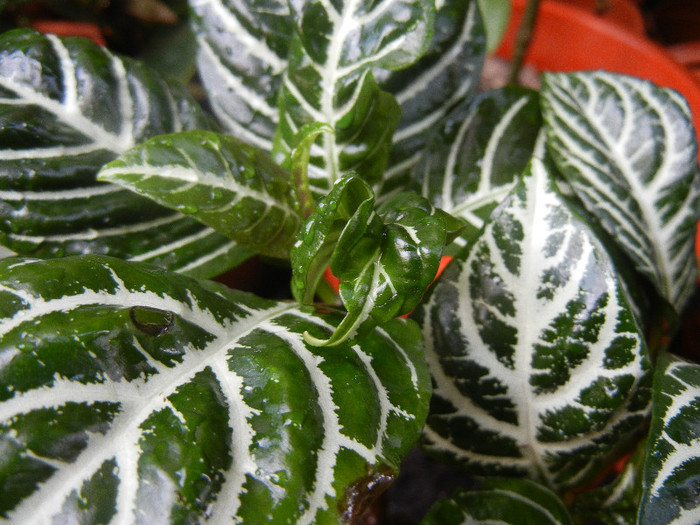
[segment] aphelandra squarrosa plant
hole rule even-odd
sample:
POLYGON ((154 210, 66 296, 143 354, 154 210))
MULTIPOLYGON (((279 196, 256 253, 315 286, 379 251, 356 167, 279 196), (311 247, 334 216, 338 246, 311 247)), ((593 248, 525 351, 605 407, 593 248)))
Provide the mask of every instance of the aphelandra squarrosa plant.
POLYGON ((500 522, 509 523, 695 523, 698 511, 700 367, 669 355, 657 334, 670 335, 697 279, 693 240, 699 205, 698 149, 687 106, 678 94, 636 79, 602 72, 545 75, 541 92, 512 87, 477 94, 485 37, 476 1, 190 1, 200 75, 213 114, 206 113, 183 89, 133 61, 85 41, 16 30, 0 36, 0 239, 19 255, 0 262, 0 519, 14 523, 352 523, 397 474, 401 460, 422 434, 427 451, 482 477, 478 488, 435 505, 425 523, 500 522), (208 280, 255 253, 291 260, 293 301, 272 302, 208 280), (631 450, 636 451, 614 482, 581 493, 610 463, 631 450), (340 282, 338 304, 313 304, 319 296, 332 303, 322 276, 328 266, 340 282), (426 293, 444 253, 454 257, 447 270, 426 293))

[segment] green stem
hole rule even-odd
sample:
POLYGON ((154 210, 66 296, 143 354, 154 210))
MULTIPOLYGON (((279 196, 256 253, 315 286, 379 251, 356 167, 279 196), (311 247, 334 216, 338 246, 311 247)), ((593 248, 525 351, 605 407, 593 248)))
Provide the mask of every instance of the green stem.
POLYGON ((301 216, 305 219, 312 215, 314 210, 314 200, 310 190, 307 173, 308 159, 309 155, 308 150, 303 149, 301 155, 307 158, 298 161, 296 153, 300 150, 295 151, 292 170, 292 179, 301 216))
POLYGON ((297 134, 294 140, 296 146, 292 152, 291 161, 291 170, 292 182, 297 199, 301 216, 305 219, 313 214, 315 205, 314 199, 310 189, 308 178, 308 166, 310 158, 310 150, 314 142, 319 135, 323 133, 333 133, 333 129, 329 125, 321 123, 312 123, 304 126, 297 134))
POLYGON ((517 35, 512 58, 508 84, 517 85, 520 71, 522 67, 525 55, 531 41, 538 12, 540 0, 528 0, 517 35))

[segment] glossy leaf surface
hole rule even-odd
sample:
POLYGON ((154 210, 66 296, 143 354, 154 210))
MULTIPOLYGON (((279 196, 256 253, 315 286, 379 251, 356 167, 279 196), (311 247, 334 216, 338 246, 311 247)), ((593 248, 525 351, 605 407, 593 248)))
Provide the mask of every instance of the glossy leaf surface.
POLYGON ((662 295, 680 312, 691 292, 697 276, 694 248, 694 233, 700 213, 700 172, 697 158, 698 146, 688 105, 677 92, 635 78, 603 72, 588 73, 548 74, 544 76, 542 99, 550 147, 558 166, 582 201, 627 252, 639 271, 648 277, 662 295))
POLYGON ((283 73, 286 69, 289 44, 293 26, 286 0, 188 0, 193 12, 191 19, 198 43, 197 66, 211 106, 217 117, 227 131, 244 141, 268 151, 272 151, 272 142, 278 122, 278 108, 277 99, 283 73))
POLYGON ((156 137, 128 151, 119 158, 105 166, 97 175, 100 180, 115 183, 152 199, 160 204, 189 215, 251 250, 273 257, 287 257, 301 222, 290 181, 290 174, 272 162, 267 154, 230 136, 211 132, 195 130, 181 133, 156 137))
POLYGON ((95 175, 99 168, 127 149, 156 134, 209 126, 209 120, 182 87, 171 85, 139 63, 118 57, 87 40, 46 36, 27 30, 16 30, 0 36, 0 229, 0 241, 18 253, 43 257, 51 257, 77 253, 100 253, 151 262, 180 271, 209 276, 223 271, 249 255, 223 236, 198 223, 115 186, 96 182, 95 175))
POLYGON ((448 114, 460 106, 470 102, 476 91, 479 81, 485 53, 485 32, 476 0, 447 0, 436 4, 434 31, 430 46, 423 56, 415 63, 405 69, 395 71, 375 70, 380 86, 394 95, 401 108, 401 119, 394 135, 388 170, 380 184, 384 193, 390 192, 398 186, 406 184, 404 177, 418 161, 433 132, 441 127, 448 114))
POLYGON ((460 108, 450 114, 442 128, 433 137, 425 154, 412 173, 413 183, 430 202, 449 213, 465 220, 467 225, 459 244, 463 245, 477 234, 493 210, 505 197, 512 188, 526 167, 533 153, 541 122, 537 92, 521 88, 505 88, 482 93, 468 108, 460 108))
POLYGON ((644 470, 644 491, 639 513, 639 523, 645 525, 658 523, 677 524, 697 523, 700 510, 700 431, 698 424, 698 415, 700 407, 700 365, 683 361, 665 353, 659 358, 655 372, 652 419, 648 443, 647 458, 644 470))
POLYGON ((341 180, 319 204, 316 213, 303 226, 291 254, 293 272, 292 289, 294 296, 301 302, 311 302, 322 274, 329 265, 332 273, 340 280, 339 293, 348 313, 330 340, 313 340, 315 344, 334 345, 358 334, 361 336, 373 327, 412 310, 420 301, 426 289, 436 275, 443 248, 462 226, 455 219, 430 205, 426 200, 415 194, 398 194, 376 208, 374 195, 369 185, 356 175, 341 180))
POLYGON ((543 164, 536 157, 523 180, 493 213, 479 238, 454 259, 415 315, 423 327, 427 354, 435 386, 431 413, 425 433, 426 445, 437 454, 448 456, 477 474, 526 475, 558 490, 586 483, 643 423, 648 411, 650 374, 644 341, 619 285, 610 260, 590 229, 571 212, 554 188, 543 164))
POLYGON ((289 60, 280 95, 280 123, 276 140, 276 154, 283 158, 288 156, 295 136, 303 126, 316 122, 328 124, 335 133, 320 136, 318 147, 311 151, 313 165, 309 168, 309 178, 312 189, 319 193, 327 193, 333 184, 349 171, 355 171, 372 183, 378 181, 386 167, 393 131, 400 118, 399 107, 391 95, 380 90, 371 71, 375 68, 401 69, 415 62, 425 51, 432 35, 434 11, 432 2, 413 0, 384 0, 380 3, 360 0, 331 3, 318 0, 290 3, 295 29, 290 45, 289 60))
POLYGON ((553 525, 573 525, 573 521, 561 499, 553 492, 545 487, 529 480, 488 478, 475 490, 459 491, 453 498, 438 501, 421 522, 422 525, 482 525, 520 525, 524 524, 553 525))
POLYGON ((96 255, 45 261, 13 259, 0 262, 0 445, 0 515, 16 523, 193 523, 197 522, 294 523, 338 523, 342 514, 352 519, 368 489, 392 478, 401 459, 417 438, 427 410, 429 384, 417 328, 409 321, 395 320, 369 335, 361 344, 321 350, 305 345, 302 334, 307 331, 320 338, 330 335, 340 316, 270 301, 144 265, 96 255))

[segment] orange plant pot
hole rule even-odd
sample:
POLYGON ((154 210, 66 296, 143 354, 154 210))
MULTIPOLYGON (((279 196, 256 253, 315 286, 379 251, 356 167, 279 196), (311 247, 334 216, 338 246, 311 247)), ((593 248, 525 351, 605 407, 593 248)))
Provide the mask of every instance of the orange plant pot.
MULTIPOLYGON (((524 61, 540 71, 567 71, 603 69, 609 71, 627 74, 649 80, 661 86, 675 89, 684 95, 690 106, 696 130, 700 130, 700 86, 689 71, 677 62, 661 47, 644 37, 626 30, 618 25, 561 1, 542 0, 532 41, 524 61)), ((526 0, 512 0, 512 17, 496 55, 509 59, 512 55, 516 34, 521 21, 526 0)))
MULTIPOLYGON (((696 131, 700 133, 700 85, 689 70, 675 60, 668 52, 645 37, 636 34, 595 15, 558 0, 542 0, 532 41, 524 61, 539 71, 605 70, 634 76, 651 81, 661 86, 675 89, 685 97, 690 107, 696 131)), ((516 34, 521 22, 527 0, 512 0, 511 20, 496 55, 509 60, 512 55, 516 34)), ((696 256, 700 260, 700 229, 696 235, 696 256)))
POLYGON ((585 11, 593 15, 602 20, 616 24, 636 34, 643 36, 645 35, 645 22, 637 2, 630 0, 605 0, 606 5, 604 10, 599 11, 599 0, 556 0, 558 1, 585 11))
POLYGON ((106 44, 104 37, 98 26, 94 24, 86 22, 81 22, 57 20, 36 20, 31 23, 31 27, 42 33, 50 33, 59 36, 75 36, 88 38, 100 45, 105 46, 106 44))

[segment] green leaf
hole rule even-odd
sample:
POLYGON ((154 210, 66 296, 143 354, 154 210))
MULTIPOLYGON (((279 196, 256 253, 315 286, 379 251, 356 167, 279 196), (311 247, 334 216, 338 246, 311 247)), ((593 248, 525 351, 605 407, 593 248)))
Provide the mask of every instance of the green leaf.
POLYGON ((0 36, 0 183, 0 242, 20 254, 48 257, 79 253, 99 253, 151 262, 176 270, 204 276, 215 275, 248 257, 250 253, 211 229, 116 186, 96 182, 95 175, 99 168, 132 146, 156 134, 209 126, 209 120, 183 88, 168 83, 139 63, 113 55, 103 48, 83 39, 46 36, 27 30, 16 30, 0 36))
POLYGON ((658 359, 654 377, 653 409, 644 472, 644 491, 638 519, 640 525, 696 523, 700 509, 700 500, 698 487, 700 483, 700 429, 698 425, 698 412, 700 408, 700 365, 683 361, 668 354, 662 354, 658 359))
POLYGON ((311 302, 323 272, 330 265, 331 272, 340 280, 339 293, 348 313, 330 339, 306 338, 317 345, 334 345, 358 335, 362 337, 368 330, 395 317, 409 312, 420 302, 425 290, 435 278, 444 245, 452 240, 462 224, 440 210, 434 208, 424 199, 415 194, 397 194, 377 208, 372 190, 364 180, 356 176, 348 176, 337 183, 329 195, 320 202, 316 212, 303 226, 291 254, 293 272, 292 291, 299 302, 311 302))
POLYGON ((400 109, 391 95, 380 90, 372 74, 373 68, 401 69, 414 63, 425 51, 431 40, 434 12, 432 2, 413 0, 386 0, 379 5, 370 1, 328 3, 318 0, 290 4, 296 31, 290 43, 289 63, 280 94, 280 122, 275 143, 275 157, 288 157, 295 134, 305 125, 318 121, 332 127, 335 133, 321 135, 318 146, 311 151, 312 161, 309 172, 310 184, 316 192, 325 194, 346 172, 355 171, 371 183, 380 180, 386 166, 393 131, 400 117, 400 109))
POLYGON ((484 20, 485 30, 487 38, 487 44, 486 49, 488 53, 494 52, 498 47, 504 34, 510 19, 511 7, 509 0, 478 0, 481 15, 484 20))
POLYGON ((459 244, 463 246, 479 232, 493 210, 505 197, 513 187, 528 164, 533 153, 541 122, 538 96, 536 92, 528 89, 510 87, 481 93, 468 108, 460 108, 449 115, 441 129, 433 137, 425 154, 412 173, 414 186, 421 188, 422 195, 435 205, 449 213, 465 220, 467 224, 459 244))
POLYGON ((288 172, 273 163, 267 154, 230 136, 206 131, 193 130, 154 138, 125 152, 121 157, 105 166, 98 174, 98 179, 117 184, 150 198, 158 203, 191 216, 247 248, 265 255, 282 258, 287 257, 301 222, 288 172))
POLYGON ((637 525, 637 515, 642 492, 642 474, 643 466, 646 455, 646 447, 640 445, 632 456, 627 460, 623 469, 612 482, 592 489, 577 496, 571 505, 571 512, 576 518, 578 523, 603 523, 613 525, 637 525))
POLYGON ((245 0, 237 2, 226 0, 189 0, 192 11, 191 21, 198 43, 197 66, 211 106, 218 119, 229 133, 270 153, 278 121, 278 93, 287 63, 289 43, 294 28, 287 3, 283 0, 245 0))
POLYGON ((430 388, 417 329, 411 321, 395 320, 357 345, 318 350, 303 343, 303 332, 327 338, 341 317, 292 304, 265 300, 206 281, 199 281, 153 267, 100 256, 87 256, 44 261, 15 259, 0 261, 0 515, 15 522, 116 523, 199 523, 207 521, 258 523, 336 523, 363 509, 353 507, 369 490, 394 476, 401 458, 416 440, 425 417, 430 388))
POLYGON ((467 524, 471 525, 484 524, 522 525, 526 524, 539 525, 574 525, 566 507, 559 497, 549 489, 530 480, 518 479, 503 479, 493 478, 484 480, 479 487, 473 490, 457 492, 452 498, 438 501, 421 522, 422 525, 458 525, 467 524))
POLYGON ((677 92, 635 78, 602 72, 564 74, 545 74, 543 82, 542 99, 549 146, 560 169, 582 201, 626 251, 640 272, 649 278, 661 295, 680 312, 692 292, 697 275, 694 245, 696 224, 700 215, 700 171, 697 158, 698 146, 688 105, 677 92))
POLYGON ((419 160, 433 132, 443 126, 445 120, 457 107, 470 103, 478 87, 485 53, 485 33, 476 0, 447 0, 439 3, 435 15, 435 30, 430 46, 417 62, 406 68, 397 71, 375 70, 375 74, 381 87, 394 95, 401 108, 401 119, 394 135, 388 170, 379 183, 381 190, 375 189, 378 195, 395 191, 397 187, 406 187, 405 178, 419 160))
POLYGON ((304 126, 297 134, 294 140, 290 161, 293 183, 301 216, 307 218, 313 213, 315 202, 309 186, 308 172, 311 149, 316 139, 323 133, 333 133, 333 129, 326 124, 318 123, 312 123, 304 126))
POLYGON ((641 426, 648 412, 650 373, 646 346, 605 250, 589 228, 573 214, 555 190, 543 164, 535 157, 522 180, 492 215, 480 236, 454 259, 414 316, 422 324, 428 360, 435 386, 431 413, 425 433, 426 445, 437 454, 447 456, 473 472, 488 475, 527 475, 558 491, 580 485, 591 479, 641 426))

